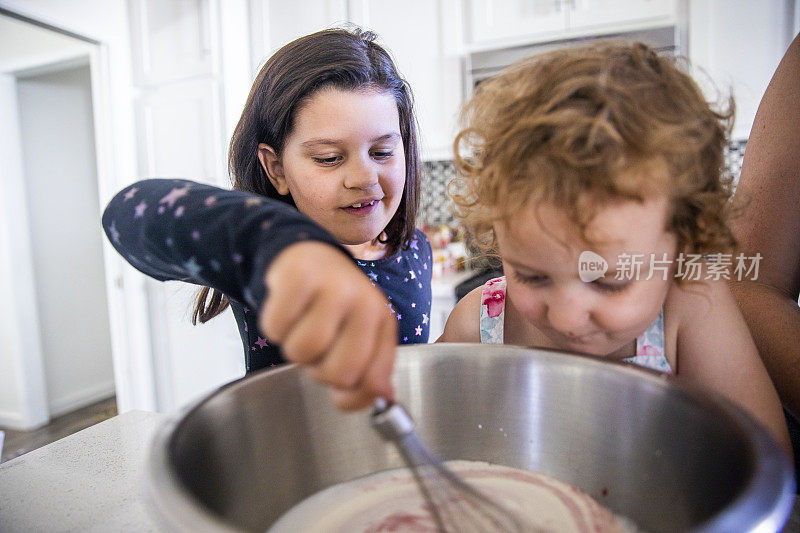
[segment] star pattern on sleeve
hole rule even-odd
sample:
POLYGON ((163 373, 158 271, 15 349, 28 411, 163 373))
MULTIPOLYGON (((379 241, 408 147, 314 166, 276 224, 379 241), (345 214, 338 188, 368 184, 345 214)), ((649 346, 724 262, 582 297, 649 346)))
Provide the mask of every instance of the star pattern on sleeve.
POLYGON ((115 244, 120 245, 120 234, 116 227, 116 223, 114 220, 109 227, 109 234, 112 240, 115 244))
MULTIPOLYGON (((181 179, 148 179, 129 186, 112 198, 103 214, 103 226, 111 243, 128 262, 140 271, 161 281, 174 280, 211 287, 225 295, 233 308, 245 302, 260 303, 264 296, 259 276, 252 275, 252 265, 271 257, 292 243, 312 239, 340 246, 331 235, 283 203, 241 191, 230 190, 181 179)), ((258 335, 255 319, 243 319, 244 314, 234 311, 240 331, 248 371, 283 362, 279 349, 258 335)), ((376 269, 373 281, 382 278, 383 272, 376 269)))
POLYGON ((159 204, 166 204, 169 208, 173 208, 176 202, 180 199, 188 195, 189 186, 187 185, 183 187, 176 187, 171 190, 168 194, 159 200, 159 204))
POLYGON ((202 268, 197 262, 195 257, 193 256, 183 263, 183 266, 189 274, 189 275, 196 278, 202 269, 202 268))

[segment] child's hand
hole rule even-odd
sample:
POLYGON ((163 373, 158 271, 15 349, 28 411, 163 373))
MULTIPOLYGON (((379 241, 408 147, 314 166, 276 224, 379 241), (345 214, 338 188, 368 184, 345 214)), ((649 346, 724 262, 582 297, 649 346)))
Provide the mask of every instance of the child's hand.
POLYGON ((388 307, 388 302, 381 291, 372 285, 367 278, 344 253, 327 244, 315 242, 302 242, 289 246, 275 258, 265 276, 268 297, 261 310, 258 328, 273 341, 280 344, 286 359, 306 368, 314 379, 332 386, 334 403, 340 408, 350 410, 365 407, 377 396, 393 399, 393 389, 390 379, 394 361, 397 338, 397 324, 388 307))

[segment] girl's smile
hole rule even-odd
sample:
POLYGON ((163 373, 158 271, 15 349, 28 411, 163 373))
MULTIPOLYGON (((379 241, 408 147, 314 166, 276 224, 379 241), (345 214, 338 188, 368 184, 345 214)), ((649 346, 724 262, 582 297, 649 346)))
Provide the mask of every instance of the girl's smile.
POLYGON ((356 216, 366 216, 373 212, 379 205, 381 198, 373 198, 360 201, 348 206, 344 207, 345 210, 356 216))
POLYGON ((406 177, 405 154, 401 136, 397 103, 392 93, 376 90, 345 90, 326 88, 313 93, 296 111, 294 125, 281 154, 275 154, 271 147, 260 145, 259 157, 273 184, 280 194, 290 194, 297 208, 330 232, 359 259, 374 259, 385 256, 385 247, 372 241, 379 237, 395 214, 402 199, 406 177))

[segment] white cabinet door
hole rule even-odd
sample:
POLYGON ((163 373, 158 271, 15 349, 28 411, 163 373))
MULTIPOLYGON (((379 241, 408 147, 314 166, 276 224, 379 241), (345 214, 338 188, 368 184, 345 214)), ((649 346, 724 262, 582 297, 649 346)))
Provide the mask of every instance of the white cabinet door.
POLYGON ((463 54, 463 34, 460 30, 461 16, 459 3, 440 0, 407 0, 403 2, 392 0, 351 0, 349 7, 352 22, 376 32, 379 37, 378 42, 387 48, 401 73, 409 83, 415 98, 416 114, 420 126, 421 152, 424 160, 452 159, 452 142, 455 136, 456 120, 462 97, 462 75, 461 58, 463 54))
POLYGON ((172 83, 153 90, 144 90, 135 103, 138 135, 139 171, 142 177, 179 177, 204 181, 211 184, 227 185, 225 168, 224 141, 222 135, 219 89, 216 81, 208 78, 172 83))
POLYGON ((153 361, 158 412, 174 412, 185 407, 221 385, 243 376, 245 372, 243 349, 235 320, 230 309, 204 324, 192 325, 190 318, 198 293, 198 287, 176 281, 162 283, 152 280, 147 280, 155 357, 153 361))
POLYGON ((603 31, 613 31, 626 29, 632 26, 639 27, 646 25, 672 24, 676 22, 677 8, 677 0, 569 0, 568 19, 568 26, 571 31, 588 30, 600 27, 603 31))
POLYGON ((478 43, 501 42, 505 40, 527 37, 535 41, 562 33, 567 29, 566 5, 563 0, 469 0, 470 42, 478 43))
POLYGON ((676 23, 681 0, 463 0, 469 3, 469 37, 472 48, 477 49, 519 45, 573 38, 589 35, 598 35, 670 25, 676 23))
POLYGON ((254 74, 269 56, 282 46, 299 37, 330 27, 343 24, 347 21, 347 0, 296 0, 289 2, 282 0, 250 0, 252 48, 251 60, 254 74))
POLYGON ((211 19, 217 17, 210 11, 216 8, 216 3, 211 0, 129 0, 135 76, 137 85, 146 85, 210 74, 214 71, 212 49, 215 32, 211 19))

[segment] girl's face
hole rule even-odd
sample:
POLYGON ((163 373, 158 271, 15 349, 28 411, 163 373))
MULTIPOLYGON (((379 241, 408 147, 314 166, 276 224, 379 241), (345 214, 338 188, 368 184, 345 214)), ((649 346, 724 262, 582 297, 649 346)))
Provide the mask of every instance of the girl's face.
POLYGON ((358 258, 367 259, 381 257, 381 250, 373 247, 370 242, 379 236, 394 215, 401 201, 406 177, 405 156, 396 101, 390 93, 377 90, 352 91, 326 88, 314 93, 295 114, 293 130, 286 141, 283 153, 279 159, 270 147, 262 144, 259 148, 259 158, 273 184, 280 194, 290 194, 298 209, 330 232, 358 258))
POLYGON ((549 340, 550 347, 602 356, 621 357, 633 341, 655 320, 671 286, 678 239, 665 229, 670 206, 666 197, 641 202, 623 200, 601 208, 588 227, 586 235, 593 245, 584 241, 577 226, 562 209, 543 203, 527 207, 506 224, 498 223, 494 227, 507 279, 507 301, 523 319, 523 329, 533 335, 549 340), (586 251, 600 255, 609 264, 605 275, 593 281, 582 281, 580 273, 601 271, 600 260, 586 251), (639 275, 628 267, 640 263, 639 275))

